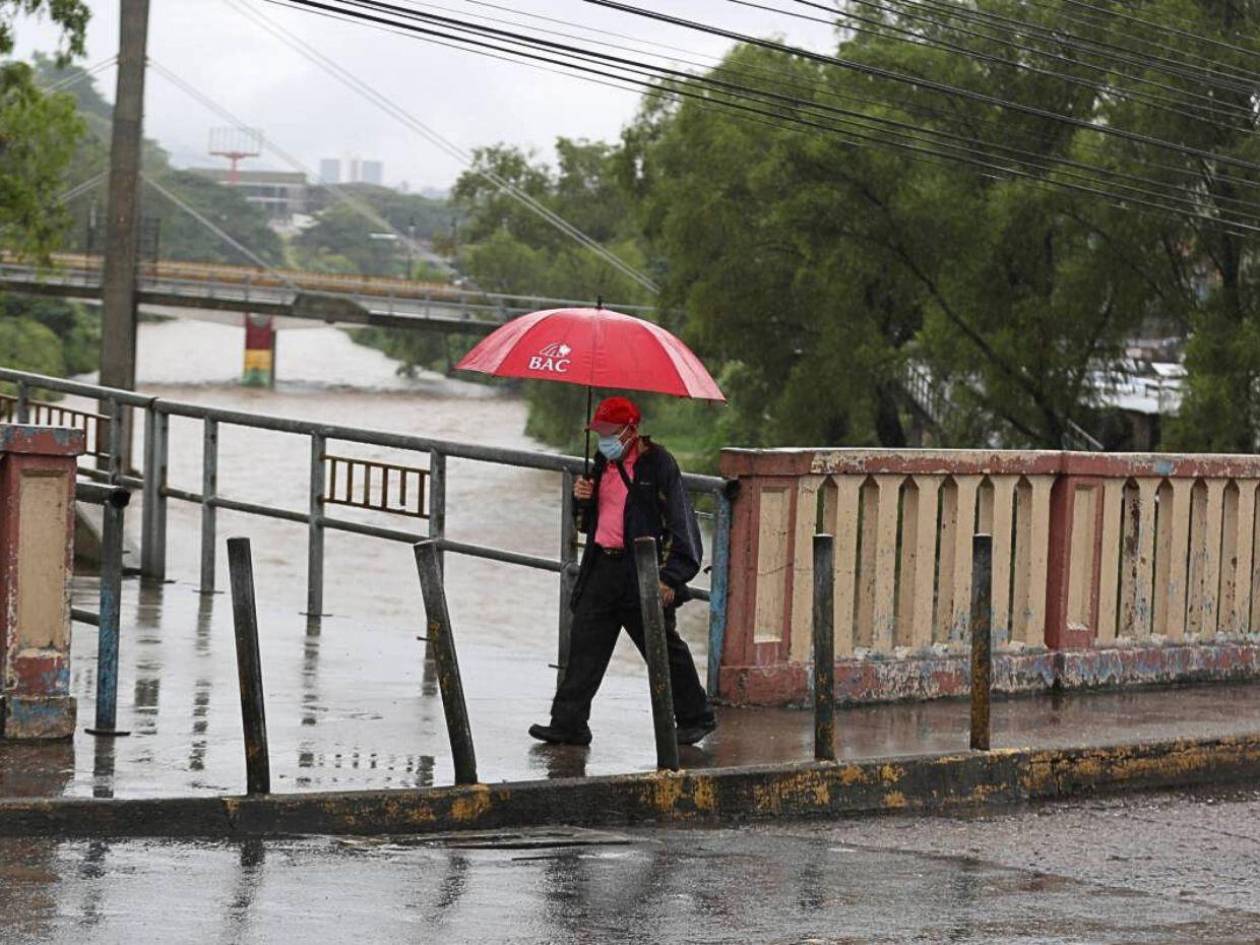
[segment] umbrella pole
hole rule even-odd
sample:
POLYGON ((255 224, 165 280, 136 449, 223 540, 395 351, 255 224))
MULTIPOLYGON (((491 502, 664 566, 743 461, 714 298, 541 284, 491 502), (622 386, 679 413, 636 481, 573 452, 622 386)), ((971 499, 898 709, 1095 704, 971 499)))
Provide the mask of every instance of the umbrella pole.
POLYGON ((591 432, 589 427, 592 405, 592 387, 588 385, 586 413, 587 421, 585 433, 584 466, 584 477, 589 476, 589 468, 590 446, 591 432))

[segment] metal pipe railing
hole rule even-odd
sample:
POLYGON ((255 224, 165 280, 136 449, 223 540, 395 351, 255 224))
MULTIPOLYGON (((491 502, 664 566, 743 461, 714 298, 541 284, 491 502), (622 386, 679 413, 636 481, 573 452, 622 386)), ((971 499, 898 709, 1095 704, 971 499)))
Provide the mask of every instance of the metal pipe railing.
POLYGON ((116 729, 119 658, 121 589, 124 524, 124 509, 129 504, 130 494, 126 489, 115 486, 104 486, 88 482, 77 482, 75 492, 76 500, 101 505, 103 510, 100 563, 99 609, 96 614, 79 610, 72 611, 72 618, 98 626, 98 653, 96 683, 95 724, 87 730, 93 735, 110 736, 127 734, 116 729))
MULTIPOLYGON (((150 578, 165 579, 168 498, 201 505, 200 590, 211 594, 215 588, 217 509, 225 509, 304 524, 308 527, 307 614, 317 617, 324 609, 324 540, 329 529, 411 544, 427 539, 435 541, 440 566, 446 551, 559 574, 562 599, 556 668, 562 674, 567 655, 567 596, 577 572, 578 536, 572 517, 571 496, 573 478, 584 469, 582 458, 534 451, 501 448, 247 412, 164 399, 106 387, 0 368, 0 380, 18 385, 18 412, 29 409, 29 390, 42 389, 91 398, 108 405, 110 419, 109 471, 80 467, 80 474, 142 489, 144 505, 141 532, 141 573, 150 578), (452 458, 561 473, 561 541, 557 560, 446 538, 447 460, 452 458), (325 515, 327 442, 353 443, 428 454, 428 534, 335 518, 325 515), (308 437, 310 455, 307 511, 284 509, 218 495, 218 437, 221 424, 308 437), (200 493, 169 485, 170 419, 175 416, 202 421, 203 465, 200 493), (126 408, 144 409, 145 446, 142 477, 131 476, 119 466, 126 408)), ((716 506, 710 588, 692 588, 692 597, 710 602, 709 691, 716 686, 718 662, 724 642, 730 513, 729 482, 719 477, 683 474, 683 483, 691 492, 713 496, 716 506)))

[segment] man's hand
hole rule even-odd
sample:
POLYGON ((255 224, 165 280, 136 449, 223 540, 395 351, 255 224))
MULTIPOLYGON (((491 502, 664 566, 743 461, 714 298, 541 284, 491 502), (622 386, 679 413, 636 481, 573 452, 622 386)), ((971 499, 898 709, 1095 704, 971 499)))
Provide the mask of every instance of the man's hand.
POLYGON ((580 477, 575 480, 573 494, 575 499, 582 501, 587 501, 591 499, 593 495, 594 489, 593 479, 590 477, 580 477))
POLYGON ((674 589, 664 582, 659 582, 659 586, 661 597, 663 607, 667 608, 673 605, 675 597, 675 593, 674 589))

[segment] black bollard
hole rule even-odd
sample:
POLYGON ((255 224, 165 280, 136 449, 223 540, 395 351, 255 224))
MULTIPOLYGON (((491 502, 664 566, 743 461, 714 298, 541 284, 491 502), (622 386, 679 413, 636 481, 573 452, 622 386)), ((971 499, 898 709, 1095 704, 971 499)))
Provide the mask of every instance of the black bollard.
POLYGON ((815 745, 814 750, 816 761, 835 761, 834 656, 834 537, 828 534, 815 534, 813 541, 813 565, 814 571, 813 618, 815 745))
POLYGON ((477 783, 475 750, 463 690, 445 594, 437 539, 417 543, 413 546, 427 619, 427 651, 435 664, 452 752, 456 784, 477 783))
POLYGON ((635 539, 634 552, 645 641, 645 656, 648 668, 649 682, 657 755, 658 769, 678 770, 680 766, 663 610, 660 592, 659 566, 656 540, 650 536, 635 539))
POLYGON ((247 773, 247 793, 251 795, 270 793, 270 773, 256 607, 250 543, 249 538, 238 537, 227 539, 230 579, 247 773))
POLYGON ((991 627, 992 617, 992 537, 986 534, 974 534, 973 539, 973 565, 970 624, 971 642, 971 718, 970 747, 974 750, 986 751, 990 750, 991 730, 992 641, 991 627))

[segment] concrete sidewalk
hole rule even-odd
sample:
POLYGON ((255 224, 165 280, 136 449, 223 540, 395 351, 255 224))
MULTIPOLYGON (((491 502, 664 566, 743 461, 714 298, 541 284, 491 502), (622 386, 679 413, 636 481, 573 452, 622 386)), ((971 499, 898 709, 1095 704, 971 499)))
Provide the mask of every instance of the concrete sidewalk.
MULTIPOLYGON (((191 584, 144 585, 131 579, 125 583, 119 725, 132 733, 124 739, 96 739, 82 731, 91 722, 95 696, 95 628, 75 625, 73 692, 79 700, 79 727, 73 744, 0 743, 0 797, 153 797, 241 793, 245 782, 230 603, 226 595, 201 596, 191 584)), ((453 776, 440 699, 433 673, 426 672, 418 629, 395 617, 362 622, 332 616, 312 625, 293 608, 259 602, 273 788, 277 793, 409 788, 451 784, 453 776)), ((496 646, 474 619, 454 617, 481 781, 486 783, 650 771, 655 763, 645 670, 624 640, 596 703, 590 749, 545 747, 527 737, 528 723, 545 718, 554 678, 554 632, 541 631, 533 650, 514 640, 496 646)), ((1011 699, 994 704, 994 747, 1054 748, 1260 733, 1260 684, 1011 699)), ((964 750, 968 739, 968 706, 958 701, 841 709, 837 712, 838 755, 849 760, 964 750)), ((719 730, 700 747, 683 749, 684 768, 704 768, 804 761, 812 758, 812 715, 807 710, 721 708, 719 730)), ((94 582, 80 578, 76 587, 75 606, 94 607, 94 582)))

